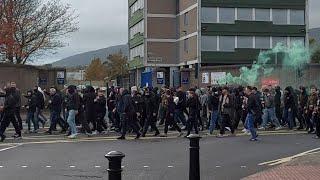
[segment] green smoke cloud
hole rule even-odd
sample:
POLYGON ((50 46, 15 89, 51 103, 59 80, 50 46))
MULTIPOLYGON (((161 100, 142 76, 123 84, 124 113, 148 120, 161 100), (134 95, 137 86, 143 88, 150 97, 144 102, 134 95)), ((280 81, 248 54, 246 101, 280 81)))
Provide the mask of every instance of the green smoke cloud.
POLYGON ((265 77, 271 75, 275 69, 271 65, 275 63, 274 61, 276 58, 283 68, 290 68, 296 70, 302 70, 310 61, 311 54, 308 48, 305 47, 303 42, 299 41, 293 41, 289 47, 279 42, 273 49, 265 51, 261 51, 258 57, 256 62, 250 67, 243 67, 239 68, 240 74, 239 76, 234 76, 230 73, 227 73, 226 77, 220 80, 218 84, 223 84, 252 85, 256 85, 261 77, 265 77))

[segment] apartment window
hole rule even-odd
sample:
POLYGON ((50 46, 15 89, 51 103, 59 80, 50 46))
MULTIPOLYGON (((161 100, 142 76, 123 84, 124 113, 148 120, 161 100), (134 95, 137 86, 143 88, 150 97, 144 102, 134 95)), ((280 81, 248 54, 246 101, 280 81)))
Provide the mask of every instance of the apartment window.
POLYGON ((253 9, 251 8, 238 8, 237 11, 237 20, 240 20, 249 21, 253 20, 253 9))
POLYGON ((136 34, 139 33, 144 33, 144 20, 141 21, 131 28, 130 29, 130 39, 133 39, 136 34))
POLYGON ((234 23, 235 19, 235 9, 233 8, 220 8, 219 11, 220 23, 234 23))
POLYGON ((255 15, 256 21, 270 21, 270 9, 255 9, 255 15))
POLYGON ((186 27, 189 23, 189 14, 187 11, 184 15, 184 24, 186 27))
POLYGON ((217 36, 202 36, 201 44, 203 52, 204 51, 217 51, 217 36))
POLYGON ((303 43, 304 46, 305 44, 305 37, 290 37, 290 43, 291 45, 295 43, 303 43))
POLYGON ((255 45, 257 49, 270 49, 270 37, 264 36, 266 37, 261 36, 263 37, 256 36, 258 37, 255 37, 255 45))
POLYGON ((144 45, 142 45, 144 44, 140 45, 132 49, 130 49, 130 60, 132 60, 136 57, 144 57, 144 45))
POLYGON ((184 42, 184 51, 187 52, 189 51, 189 39, 185 39, 184 42))
POLYGON ((286 46, 287 44, 287 37, 272 37, 272 47, 274 47, 279 43, 280 43, 286 46))
POLYGON ((137 10, 145 8, 144 7, 144 0, 139 0, 135 2, 130 8, 130 15, 133 16, 133 15, 137 10))
POLYGON ((253 37, 251 36, 238 36, 237 39, 237 48, 253 48, 253 37))
POLYGON ((222 51, 234 51, 235 49, 235 36, 220 36, 219 39, 219 50, 222 51))
POLYGON ((217 21, 217 8, 202 8, 201 11, 201 21, 204 23, 216 23, 217 21))
POLYGON ((287 24, 287 10, 285 9, 273 9, 272 11, 273 23, 276 24, 287 24))
POLYGON ((305 23, 305 14, 304 10, 290 10, 290 24, 295 25, 304 25, 305 23))

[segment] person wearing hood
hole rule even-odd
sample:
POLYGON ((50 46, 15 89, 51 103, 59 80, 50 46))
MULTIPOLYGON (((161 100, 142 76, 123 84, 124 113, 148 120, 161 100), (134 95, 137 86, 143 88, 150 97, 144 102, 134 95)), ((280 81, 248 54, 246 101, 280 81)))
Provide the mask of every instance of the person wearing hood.
POLYGON ((98 95, 94 101, 95 107, 95 114, 97 125, 97 129, 98 133, 102 133, 102 132, 107 130, 107 128, 106 124, 104 120, 104 118, 106 114, 106 99, 104 93, 106 92, 103 90, 99 89, 98 91, 98 95))
POLYGON ((185 137, 189 136, 193 128, 196 134, 199 134, 198 129, 198 112, 200 109, 201 104, 200 103, 198 96, 195 91, 197 91, 196 90, 192 88, 190 89, 189 90, 189 95, 188 99, 186 103, 186 105, 189 110, 189 115, 187 123, 187 127, 188 131, 185 137))
POLYGON ((121 115, 120 114, 121 127, 121 136, 117 138, 121 140, 125 139, 125 138, 127 131, 127 127, 130 126, 136 134, 136 138, 134 139, 139 139, 141 135, 141 134, 139 131, 139 126, 137 120, 137 115, 135 109, 135 105, 131 95, 127 89, 121 88, 120 91, 120 98, 118 103, 117 110, 121 115))
POLYGON ((6 137, 4 134, 4 133, 10 122, 13 124, 16 134, 14 136, 15 139, 20 139, 22 138, 21 133, 21 129, 15 117, 15 113, 16 105, 17 102, 15 97, 14 94, 15 89, 13 88, 8 88, 6 89, 6 93, 5 100, 3 110, 4 116, 0 126, 0 142, 2 142, 4 141, 6 137))
POLYGON ((67 91, 68 101, 66 106, 67 106, 68 115, 67 122, 69 124, 70 132, 68 138, 73 139, 77 137, 77 131, 75 119, 79 109, 80 103, 79 95, 77 94, 76 87, 74 86, 69 86, 67 91))
POLYGON ((308 97, 306 90, 306 88, 302 86, 298 89, 300 89, 300 91, 298 103, 298 110, 297 117, 298 115, 299 126, 297 130, 301 130, 304 129, 305 123, 305 118, 304 114, 307 105, 308 97))
POLYGON ((85 112, 85 118, 87 122, 92 124, 93 129, 92 130, 93 135, 96 135, 97 133, 97 124, 94 111, 95 104, 94 106, 94 101, 96 98, 95 89, 91 86, 87 86, 85 90, 84 91, 83 99, 85 112))
POLYGON ((11 82, 10 87, 12 88, 14 97, 15 97, 17 104, 16 102, 15 116, 18 122, 19 126, 21 129, 22 130, 23 128, 22 123, 22 119, 20 115, 21 107, 21 94, 20 90, 16 87, 16 83, 15 82, 11 82))
POLYGON ((156 98, 154 94, 149 88, 145 88, 144 93, 143 99, 144 105, 144 114, 145 120, 142 133, 142 137, 146 137, 145 136, 150 125, 155 132, 154 136, 158 136, 160 133, 157 127, 156 128, 157 114, 157 105, 156 98))
POLYGON ((0 88, 0 124, 1 122, 3 117, 3 113, 4 107, 5 97, 6 95, 4 90, 0 88))
POLYGON ((178 102, 176 103, 174 117, 176 122, 181 122, 183 125, 182 130, 185 130, 187 128, 187 124, 186 119, 184 114, 184 110, 186 107, 186 94, 183 90, 181 86, 177 89, 176 96, 178 98, 178 102))
POLYGON ((281 110, 282 100, 281 101, 282 97, 281 88, 278 86, 275 87, 274 105, 275 103, 275 113, 277 118, 281 124, 284 124, 280 122, 284 122, 282 120, 283 116, 282 118, 282 113, 283 111, 281 110))
POLYGON ((26 131, 27 133, 34 132, 32 133, 37 133, 38 129, 37 128, 39 127, 37 127, 34 115, 35 115, 36 109, 37 98, 35 94, 31 91, 32 90, 28 91, 26 96, 25 96, 27 99, 27 105, 25 107, 27 110, 27 117, 26 121, 28 126, 28 130, 26 131), (31 122, 33 123, 34 129, 35 130, 31 131, 31 122))
POLYGON ((35 116, 35 121, 37 126, 39 126, 39 121, 41 122, 43 127, 44 127, 46 122, 47 122, 47 120, 43 114, 42 113, 43 110, 45 106, 45 103, 44 94, 39 91, 40 88, 37 86, 35 86, 33 90, 34 95, 37 97, 36 109, 35 116))
POLYGON ((283 118, 288 124, 289 129, 292 130, 294 125, 293 112, 293 111, 295 108, 295 104, 293 95, 290 87, 286 87, 284 93, 284 109, 283 118))

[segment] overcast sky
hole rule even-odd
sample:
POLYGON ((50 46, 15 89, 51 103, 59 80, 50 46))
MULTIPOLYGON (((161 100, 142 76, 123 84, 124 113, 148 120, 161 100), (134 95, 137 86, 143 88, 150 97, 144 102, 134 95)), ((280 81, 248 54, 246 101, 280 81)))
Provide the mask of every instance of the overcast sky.
MULTIPOLYGON (((115 45, 123 44, 127 43, 127 12, 128 14, 127 4, 128 0, 62 0, 62 2, 70 4, 75 9, 77 14, 79 14, 79 22, 80 30, 69 37, 71 38, 64 39, 68 46, 59 50, 57 54, 52 55, 49 57, 43 57, 42 63, 47 63, 80 53, 103 48, 115 45)), ((310 0, 310 28, 320 27, 320 0, 310 0)))

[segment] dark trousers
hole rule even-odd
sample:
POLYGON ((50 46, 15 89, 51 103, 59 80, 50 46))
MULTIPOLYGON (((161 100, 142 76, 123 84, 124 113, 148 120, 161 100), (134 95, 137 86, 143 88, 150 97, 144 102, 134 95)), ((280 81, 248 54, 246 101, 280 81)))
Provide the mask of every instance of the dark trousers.
POLYGON ((168 126, 171 125, 179 132, 181 132, 181 128, 176 124, 178 123, 174 120, 174 116, 173 113, 167 113, 165 121, 165 125, 164 132, 166 135, 168 131, 168 126))
POLYGON ((21 107, 16 107, 15 110, 15 117, 17 120, 19 126, 21 130, 23 129, 22 122, 22 117, 21 119, 20 113, 21 107))
POLYGON ((9 126, 10 122, 12 123, 15 129, 16 134, 21 135, 21 128, 19 126, 18 122, 16 121, 14 113, 10 114, 6 113, 4 113, 3 119, 0 126, 0 135, 3 135, 7 127, 9 126))
POLYGON ((104 116, 102 115, 100 116, 99 114, 96 118, 97 126, 97 131, 100 133, 106 129, 107 129, 107 127, 104 121, 104 116))
POLYGON ((235 111, 235 121, 234 128, 237 129, 238 129, 238 128, 240 121, 240 119, 243 123, 244 125, 245 119, 245 117, 243 121, 242 115, 243 117, 242 113, 242 109, 239 109, 235 111))
POLYGON ((320 136, 320 119, 318 113, 314 118, 316 129, 316 134, 319 138, 320 136))
POLYGON ((275 108, 275 112, 276 116, 280 123, 280 124, 284 125, 283 118, 282 120, 283 116, 282 115, 283 111, 284 110, 282 110, 280 105, 276 105, 275 108))
POLYGON ((308 111, 308 113, 306 115, 306 120, 307 128, 311 131, 315 130, 314 129, 313 120, 312 121, 313 118, 312 111, 308 111))
POLYGON ((297 115, 300 126, 299 124, 299 128, 303 128, 305 123, 304 113, 304 109, 303 108, 299 108, 299 111, 297 115))
POLYGON ((54 130, 55 128, 56 130, 56 126, 57 124, 62 128, 60 129, 64 130, 66 129, 65 125, 65 121, 60 117, 60 112, 52 111, 51 112, 51 122, 49 130, 50 132, 54 130))
POLYGON ((94 110, 86 110, 85 113, 85 118, 87 122, 92 123, 93 128, 92 131, 98 130, 97 129, 97 124, 96 119, 94 115, 94 110))
POLYGON ((149 127, 150 126, 154 131, 155 129, 157 135, 159 132, 158 128, 156 126, 156 116, 150 115, 151 114, 147 115, 146 114, 146 118, 144 123, 143 130, 142 134, 144 135, 146 134, 149 127))
POLYGON ((124 138, 127 132, 128 127, 133 129, 133 130, 137 135, 141 134, 139 132, 139 125, 137 120, 136 115, 135 113, 129 113, 125 114, 122 114, 120 118, 121 118, 121 133, 124 138))
POLYGON ((84 112, 82 111, 80 112, 78 113, 80 114, 78 114, 82 128, 83 131, 87 133, 91 134, 92 132, 90 128, 89 123, 87 119, 87 118, 84 117, 84 112))
MULTIPOLYGON (((187 135, 189 135, 192 130, 193 128, 195 132, 197 134, 199 134, 198 129, 198 125, 197 116, 194 116, 190 115, 187 122, 187 126, 188 130, 187 135)), ((194 115, 196 115, 195 113, 194 115)))
POLYGON ((232 135, 234 132, 234 126, 229 115, 227 114, 221 114, 221 123, 220 134, 225 134, 225 127, 230 127, 232 135))

